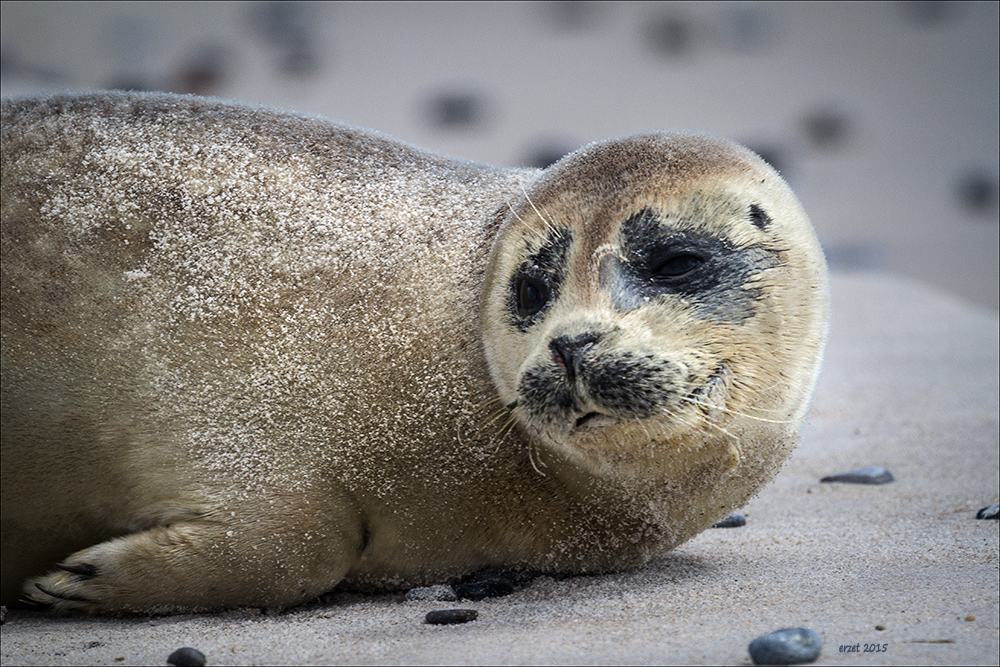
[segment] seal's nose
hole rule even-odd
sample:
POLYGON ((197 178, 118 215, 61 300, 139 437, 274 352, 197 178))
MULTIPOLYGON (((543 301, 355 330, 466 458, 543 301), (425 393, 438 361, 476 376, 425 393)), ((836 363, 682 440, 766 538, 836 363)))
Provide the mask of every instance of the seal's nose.
POLYGON ((574 336, 559 336, 550 341, 549 348, 552 353, 553 362, 565 369, 569 382, 573 383, 579 370, 581 360, 587 349, 594 345, 599 339, 599 335, 592 333, 587 333, 574 336))

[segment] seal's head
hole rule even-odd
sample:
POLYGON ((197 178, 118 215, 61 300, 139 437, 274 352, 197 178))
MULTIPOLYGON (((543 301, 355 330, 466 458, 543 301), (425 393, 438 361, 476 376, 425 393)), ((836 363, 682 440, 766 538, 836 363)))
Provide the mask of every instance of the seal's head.
POLYGON ((799 203, 777 172, 750 151, 713 137, 663 132, 594 144, 571 154, 545 171, 507 212, 500 228, 484 283, 481 331, 490 370, 501 397, 529 437, 570 457, 600 475, 670 479, 700 460, 720 460, 757 478, 750 493, 773 474, 790 451, 812 391, 825 337, 827 298, 825 264, 817 240, 799 203))

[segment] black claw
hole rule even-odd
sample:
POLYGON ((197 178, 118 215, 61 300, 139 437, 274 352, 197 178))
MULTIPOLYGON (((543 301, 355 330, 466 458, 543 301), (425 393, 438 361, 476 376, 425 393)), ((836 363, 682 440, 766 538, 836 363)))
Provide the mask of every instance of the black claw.
POLYGON ((21 593, 17 601, 18 606, 27 609, 35 611, 48 611, 52 609, 52 605, 40 601, 26 594, 21 593))
POLYGON ((45 589, 39 584, 35 582, 35 587, 47 595, 59 599, 72 602, 93 603, 93 601, 83 597, 60 594, 53 593, 45 589))
POLYGON ((94 577, 97 573, 97 569, 95 566, 88 564, 70 565, 59 563, 56 566, 64 571, 86 577, 94 577))

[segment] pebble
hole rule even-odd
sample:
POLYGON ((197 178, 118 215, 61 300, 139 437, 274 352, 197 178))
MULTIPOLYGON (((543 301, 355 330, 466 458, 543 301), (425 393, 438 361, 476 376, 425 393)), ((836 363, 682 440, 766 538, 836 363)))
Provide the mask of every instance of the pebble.
POLYGON ((731 513, 725 518, 713 525, 712 528, 732 528, 744 526, 746 523, 746 518, 742 514, 736 513, 731 513))
POLYGON ((837 482, 857 484, 866 484, 875 485, 893 482, 895 478, 887 469, 881 466, 869 466, 843 473, 826 476, 820 479, 820 482, 837 482))
POLYGON ((819 656, 822 646, 822 640, 816 631, 810 628, 800 627, 796 628, 783 628, 754 639, 747 647, 751 658, 756 665, 788 665, 814 662, 819 656))
POLYGON ((468 609, 446 609, 432 611, 427 613, 425 619, 425 623, 430 624, 459 624, 469 622, 475 620, 479 614, 476 610, 468 609))
POLYGON ((202 667, 208 663, 204 654, 198 650, 190 647, 183 647, 172 652, 167 659, 167 663, 176 667, 202 667))
POLYGON ((1000 504, 993 504, 983 508, 978 511, 976 517, 978 519, 985 519, 1000 520, 1000 504))
POLYGON ((434 585, 427 587, 420 587, 411 589, 406 593, 405 598, 408 601, 456 601, 458 597, 453 587, 449 585, 434 585))
POLYGON ((476 601, 488 598, 506 596, 514 591, 514 582, 512 578, 496 572, 484 572, 476 575, 454 586, 454 590, 459 599, 476 601))
POLYGON ((852 121, 849 115, 843 110, 831 107, 814 109, 803 118, 802 125, 806 136, 816 148, 832 148, 844 144, 850 137, 852 129, 852 121))

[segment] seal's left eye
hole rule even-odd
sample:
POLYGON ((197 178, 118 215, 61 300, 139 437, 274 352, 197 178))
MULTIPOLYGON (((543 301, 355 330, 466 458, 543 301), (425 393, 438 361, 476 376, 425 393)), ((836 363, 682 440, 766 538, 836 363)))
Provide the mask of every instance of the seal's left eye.
POLYGON ((704 258, 697 254, 689 252, 676 252, 668 255, 655 263, 652 272, 653 279, 668 280, 682 277, 690 273, 698 268, 705 262, 704 258))
POLYGON ((522 273, 518 276, 516 283, 517 307, 517 314, 521 317, 529 317, 541 311, 548 302, 551 294, 550 288, 547 281, 542 278, 522 273))

